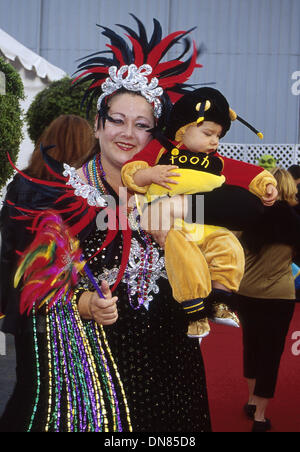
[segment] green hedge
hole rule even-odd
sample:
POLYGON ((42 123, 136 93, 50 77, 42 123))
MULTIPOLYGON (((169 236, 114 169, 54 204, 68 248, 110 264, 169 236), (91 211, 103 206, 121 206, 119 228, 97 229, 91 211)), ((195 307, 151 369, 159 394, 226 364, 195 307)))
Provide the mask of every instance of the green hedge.
MULTIPOLYGON (((26 119, 28 134, 33 142, 36 142, 44 130, 52 121, 62 114, 74 114, 86 118, 86 112, 85 108, 81 109, 81 102, 88 85, 84 84, 75 86, 71 85, 72 78, 65 77, 60 80, 53 82, 46 88, 36 95, 26 114, 25 121, 26 119)), ((93 126, 94 119, 96 112, 96 105, 90 112, 90 121, 93 126)))
POLYGON ((21 142, 23 138, 22 133, 22 111, 20 105, 20 100, 24 98, 24 88, 22 80, 17 71, 10 64, 6 63, 4 59, 0 57, 0 71, 4 73, 6 80, 6 94, 0 94, 0 189, 4 186, 7 180, 13 175, 14 171, 7 158, 7 153, 8 151, 14 163, 16 162, 20 147, 21 142))

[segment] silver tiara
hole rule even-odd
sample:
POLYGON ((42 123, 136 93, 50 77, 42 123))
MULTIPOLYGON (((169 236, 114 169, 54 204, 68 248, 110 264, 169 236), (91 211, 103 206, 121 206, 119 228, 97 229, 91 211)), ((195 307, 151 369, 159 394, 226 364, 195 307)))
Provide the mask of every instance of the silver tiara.
POLYGON ((148 84, 148 77, 152 72, 152 66, 145 64, 139 67, 133 64, 128 66, 127 65, 121 66, 119 70, 116 66, 111 66, 108 71, 109 75, 101 86, 102 92, 103 92, 99 98, 97 104, 97 108, 99 112, 102 99, 123 87, 131 91, 140 92, 146 99, 149 103, 153 104, 154 112, 154 117, 159 118, 162 111, 161 99, 157 98, 163 94, 163 89, 158 86, 159 80, 155 77, 152 78, 148 84), (127 73, 126 77, 123 76, 127 73))

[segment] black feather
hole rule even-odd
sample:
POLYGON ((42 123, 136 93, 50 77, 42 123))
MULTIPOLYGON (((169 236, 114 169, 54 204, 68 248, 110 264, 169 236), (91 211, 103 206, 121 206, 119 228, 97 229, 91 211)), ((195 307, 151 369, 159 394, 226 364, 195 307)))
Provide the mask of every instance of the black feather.
POLYGON ((125 64, 129 65, 130 64, 134 61, 132 52, 129 47, 125 40, 123 38, 113 31, 106 27, 98 25, 99 26, 105 30, 101 33, 105 36, 108 37, 112 45, 116 47, 121 51, 125 64))
POLYGON ((48 154, 48 151, 56 146, 54 145, 44 147, 41 143, 40 148, 40 150, 42 154, 43 159, 48 166, 55 172, 60 175, 62 174, 64 170, 63 163, 62 163, 58 161, 48 154))
POLYGON ((150 50, 154 48, 162 39, 162 29, 160 24, 157 19, 154 18, 153 20, 154 26, 153 32, 149 44, 149 48, 150 50))

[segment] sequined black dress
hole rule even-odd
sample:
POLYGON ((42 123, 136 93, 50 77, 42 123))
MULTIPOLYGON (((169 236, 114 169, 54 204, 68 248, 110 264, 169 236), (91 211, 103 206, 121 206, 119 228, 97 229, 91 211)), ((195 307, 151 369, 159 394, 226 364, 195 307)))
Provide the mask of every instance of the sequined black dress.
MULTIPOLYGON (((144 292, 144 304, 137 308, 138 300, 138 278, 145 264, 143 260, 143 249, 145 245, 145 234, 133 233, 131 252, 127 272, 115 293, 119 298, 118 304, 119 318, 116 324, 105 328, 110 347, 117 363, 128 401, 133 431, 160 432, 191 432, 210 431, 210 421, 206 388, 205 373, 198 340, 187 338, 186 333, 188 323, 180 305, 173 299, 164 268, 162 254, 153 243, 153 266, 147 276, 150 278, 148 287, 144 292)), ((122 250, 120 234, 102 255, 90 261, 90 267, 98 280, 106 278, 110 283, 114 282, 122 250)), ((94 235, 86 240, 84 245, 86 256, 94 254, 105 235, 100 231, 96 231, 94 235)))

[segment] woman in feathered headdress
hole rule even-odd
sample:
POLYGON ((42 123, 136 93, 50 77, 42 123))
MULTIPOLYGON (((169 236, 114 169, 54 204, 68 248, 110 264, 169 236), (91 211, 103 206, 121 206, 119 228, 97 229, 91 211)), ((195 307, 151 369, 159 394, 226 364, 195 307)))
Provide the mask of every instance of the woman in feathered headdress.
MULTIPOLYGON (((6 309, 5 323, 14 322, 18 356, 20 363, 17 386, 1 420, 1 429, 41 431, 211 431, 204 370, 198 341, 185 336, 188 322, 180 306, 174 300, 165 272, 162 250, 140 226, 135 204, 128 208, 128 197, 121 183, 121 169, 123 164, 143 148, 152 139, 148 130, 157 126, 162 127, 172 102, 189 89, 188 80, 197 66, 197 47, 188 39, 190 31, 177 31, 163 38, 159 22, 154 18, 154 30, 149 40, 142 22, 133 16, 138 26, 138 32, 124 26, 128 40, 104 27, 102 32, 110 41, 107 50, 87 57, 79 67, 80 74, 74 82, 91 81, 84 100, 88 107, 95 98, 98 105, 98 114, 95 126, 98 141, 93 158, 83 164, 79 171, 64 164, 63 170, 45 153, 45 160, 58 177, 52 184, 56 191, 49 203, 52 209, 46 216, 36 217, 40 206, 24 207, 8 197, 6 206, 11 216, 35 220, 31 227, 40 237, 22 256, 16 279, 21 291, 21 307, 25 312, 21 316, 6 309), (167 52, 178 48, 178 55, 169 61, 165 59, 167 52), (106 301, 95 290, 104 279, 101 286, 106 296, 106 301), (34 299, 30 294, 30 287, 34 288, 34 299), (178 45, 183 42, 183 51, 178 45)), ((31 178, 28 182, 41 189, 41 181, 31 178)))

